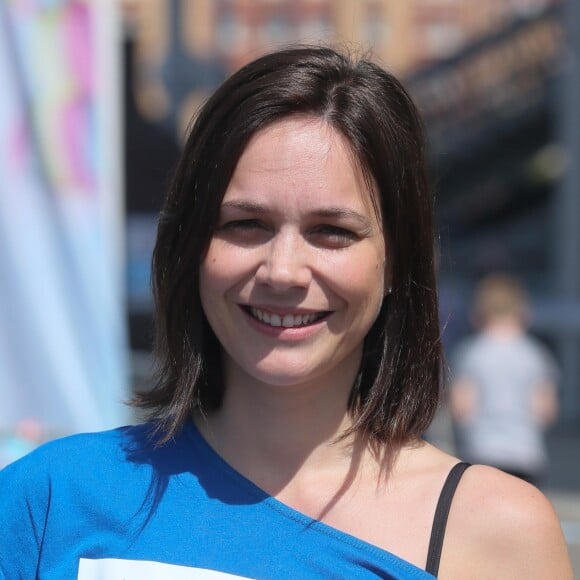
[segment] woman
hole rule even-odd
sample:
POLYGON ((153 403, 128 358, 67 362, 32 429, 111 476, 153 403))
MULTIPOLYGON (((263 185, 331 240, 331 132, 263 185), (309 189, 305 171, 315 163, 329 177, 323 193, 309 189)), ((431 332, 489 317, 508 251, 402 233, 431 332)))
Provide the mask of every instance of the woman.
POLYGON ((150 423, 106 433, 76 436, 50 444, 5 470, 0 479, 5 494, 0 501, 0 567, 5 577, 154 578, 431 578, 572 578, 564 541, 551 506, 535 488, 489 467, 473 466, 466 471, 454 497, 446 528, 446 512, 464 465, 421 440, 438 404, 441 369, 430 194, 426 183, 420 122, 411 100, 396 79, 371 62, 353 60, 330 49, 304 48, 274 53, 251 63, 227 80, 202 108, 192 128, 160 220, 154 262, 159 383, 135 403, 150 411, 150 423))

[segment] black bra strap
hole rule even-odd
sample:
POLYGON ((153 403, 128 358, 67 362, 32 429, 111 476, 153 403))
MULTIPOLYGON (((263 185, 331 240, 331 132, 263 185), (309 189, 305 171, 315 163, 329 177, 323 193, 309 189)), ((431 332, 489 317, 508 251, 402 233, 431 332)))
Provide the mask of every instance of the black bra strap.
POLYGON ((438 573, 443 543, 448 516, 453 497, 459 482, 464 472, 471 464, 464 462, 457 464, 451 469, 443 486, 436 509, 431 532, 426 567, 426 571, 436 577, 438 573))

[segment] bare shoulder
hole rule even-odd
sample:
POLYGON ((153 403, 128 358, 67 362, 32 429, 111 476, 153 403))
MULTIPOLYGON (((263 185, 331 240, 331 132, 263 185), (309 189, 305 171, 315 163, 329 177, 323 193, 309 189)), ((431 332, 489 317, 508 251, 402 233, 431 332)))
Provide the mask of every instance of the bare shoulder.
POLYGON ((535 487, 489 466, 473 466, 465 472, 457 491, 451 509, 441 564, 441 578, 483 578, 572 579, 572 572, 565 542, 557 516, 549 500, 535 487))

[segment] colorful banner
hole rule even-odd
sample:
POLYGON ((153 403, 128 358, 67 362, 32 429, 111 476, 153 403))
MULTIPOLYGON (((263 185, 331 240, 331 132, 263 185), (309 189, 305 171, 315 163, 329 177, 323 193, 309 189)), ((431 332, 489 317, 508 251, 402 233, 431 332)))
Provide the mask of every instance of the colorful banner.
POLYGON ((0 465, 25 449, 13 440, 38 440, 73 432, 107 428, 126 421, 129 415, 122 401, 127 397, 128 363, 123 286, 123 207, 120 173, 121 161, 118 90, 118 30, 114 0, 1 0, 0 5, 0 209, 0 435, 0 465))

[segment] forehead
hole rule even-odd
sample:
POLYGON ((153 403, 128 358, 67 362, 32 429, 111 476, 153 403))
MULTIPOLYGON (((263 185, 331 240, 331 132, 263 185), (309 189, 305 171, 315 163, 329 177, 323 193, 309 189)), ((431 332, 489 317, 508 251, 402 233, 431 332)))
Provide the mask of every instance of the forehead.
POLYGON ((255 197, 265 196, 271 199, 273 195, 297 199, 307 203, 319 197, 319 201, 333 201, 368 207, 374 206, 371 192, 356 161, 351 145, 343 135, 322 119, 306 117, 292 117, 274 123, 256 133, 249 142, 239 160, 224 199, 243 194, 255 197))
POLYGON ((354 170, 350 145, 345 137, 322 119, 306 117, 291 117, 270 124, 253 135, 242 154, 240 162, 251 160, 264 164, 264 169, 271 167, 277 170, 285 170, 290 169, 298 163, 305 166, 315 164, 322 169, 326 164, 331 163, 340 157, 341 162, 348 159, 350 167, 354 170))

